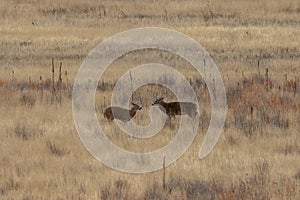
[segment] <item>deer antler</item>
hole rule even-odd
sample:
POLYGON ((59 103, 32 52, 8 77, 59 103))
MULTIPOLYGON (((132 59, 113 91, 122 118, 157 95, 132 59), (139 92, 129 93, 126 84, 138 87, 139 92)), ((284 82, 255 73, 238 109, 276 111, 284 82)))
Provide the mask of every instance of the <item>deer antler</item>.
POLYGON ((152 96, 155 98, 153 99, 158 100, 163 100, 165 98, 162 96, 158 96, 157 94, 152 96))
POLYGON ((163 100, 165 98, 162 96, 157 97, 158 100, 163 100))
POLYGON ((131 101, 130 103, 133 105, 138 106, 142 106, 139 104, 141 104, 139 100, 139 102, 135 102, 131 101))

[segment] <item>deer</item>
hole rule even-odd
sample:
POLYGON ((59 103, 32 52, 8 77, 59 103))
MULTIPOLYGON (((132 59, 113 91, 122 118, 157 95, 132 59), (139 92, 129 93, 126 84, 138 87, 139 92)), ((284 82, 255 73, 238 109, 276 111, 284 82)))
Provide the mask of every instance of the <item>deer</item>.
POLYGON ((189 102, 168 102, 170 103, 164 102, 164 97, 158 97, 160 98, 156 98, 156 99, 152 104, 152 106, 158 105, 161 110, 171 119, 171 118, 175 118, 176 115, 187 115, 192 118, 194 118, 196 117, 198 113, 197 109, 197 105, 193 103, 189 102))
POLYGON ((135 115, 137 112, 137 111, 142 109, 142 106, 138 105, 137 103, 131 102, 131 103, 133 106, 130 110, 115 106, 111 106, 105 109, 104 113, 103 114, 105 119, 106 117, 109 121, 113 121, 115 119, 121 120, 123 122, 127 122, 131 120, 135 115))

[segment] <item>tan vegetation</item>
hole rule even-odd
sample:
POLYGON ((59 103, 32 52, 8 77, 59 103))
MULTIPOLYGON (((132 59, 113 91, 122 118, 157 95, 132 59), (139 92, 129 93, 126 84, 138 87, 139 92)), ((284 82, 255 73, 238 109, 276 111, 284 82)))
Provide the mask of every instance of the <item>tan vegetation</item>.
MULTIPOLYGON (((30 0, 22 1, 16 0, 8 1, 0 0, 0 131, 0 199, 263 199, 300 199, 300 146, 299 142, 300 116, 300 45, 300 2, 293 0, 262 0, 248 1, 244 0, 188 1, 88 1, 48 0, 44 1, 30 0), (175 68, 186 76, 195 90, 199 101, 200 121, 198 133, 192 145, 178 161, 166 168, 166 182, 163 188, 163 170, 144 174, 131 174, 119 172, 103 165, 91 156, 84 147, 77 134, 73 121, 71 100, 72 84, 77 71, 89 51, 104 39, 116 33, 132 28, 154 26, 171 28, 184 33, 198 41, 211 55, 220 70, 227 92, 228 112, 224 130, 219 141, 209 156, 202 160, 198 159, 199 147, 203 140, 210 118, 209 94, 203 81, 190 64, 183 59, 170 53, 153 50, 131 52, 115 61, 109 68, 99 82, 96 97, 97 116, 108 138, 117 145, 129 151, 140 152, 152 151, 169 143, 177 132, 179 117, 177 116, 158 134, 151 138, 141 139, 127 136, 113 123, 108 123, 102 112, 108 107, 115 82, 123 74, 136 65, 153 62, 162 63, 175 68)), ((148 112, 155 94, 165 96, 166 101, 176 101, 174 94, 166 88, 154 84, 139 88, 133 95, 141 98, 143 109, 136 113, 133 119, 136 123, 144 125, 150 122, 148 112)))

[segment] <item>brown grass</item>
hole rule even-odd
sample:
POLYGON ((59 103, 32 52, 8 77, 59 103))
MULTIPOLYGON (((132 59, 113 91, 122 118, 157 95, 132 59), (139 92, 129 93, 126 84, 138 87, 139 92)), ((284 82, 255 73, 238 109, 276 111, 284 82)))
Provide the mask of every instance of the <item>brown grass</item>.
MULTIPOLYGON (((0 167, 0 199, 213 199, 300 199, 299 186, 300 175, 299 160, 300 149, 299 140, 300 103, 299 60, 300 52, 299 45, 300 5, 298 1, 286 1, 280 0, 260 1, 194 1, 151 2, 129 1, 65 1, 61 0, 31 1, 4 1, 0 0, 0 103, 0 167), (200 102, 201 119, 197 137, 186 153, 176 162, 166 168, 166 188, 163 190, 163 172, 159 171, 143 174, 130 174, 118 172, 103 165, 97 161, 86 151, 76 132, 72 116, 71 95, 73 80, 80 65, 88 52, 100 42, 113 34, 132 28, 154 26, 171 28, 182 32, 196 39, 211 55, 219 68, 226 87, 229 108, 224 130, 219 141, 209 156, 202 160, 198 159, 199 146, 203 140, 210 118, 209 96, 202 79, 186 61, 169 53, 152 50, 133 52, 115 61, 105 73, 99 84, 96 96, 97 116, 107 135, 115 144, 129 151, 144 152, 154 150, 167 144, 174 136, 178 127, 178 117, 152 138, 141 140, 126 135, 116 126, 103 118, 102 111, 109 105, 114 82, 124 73, 136 65, 152 62, 159 62, 174 67, 190 80, 200 102), (52 85, 51 62, 53 57, 55 65, 55 92, 51 90, 52 85), (58 87, 60 61, 62 64, 62 84, 58 87), (265 68, 269 69, 268 80, 265 76, 265 68)), ((144 107, 133 119, 136 123, 143 125, 149 123, 148 111, 153 98, 152 94, 161 93, 169 101, 176 99, 173 93, 156 85, 143 86, 136 91, 133 96, 140 96, 144 107)))

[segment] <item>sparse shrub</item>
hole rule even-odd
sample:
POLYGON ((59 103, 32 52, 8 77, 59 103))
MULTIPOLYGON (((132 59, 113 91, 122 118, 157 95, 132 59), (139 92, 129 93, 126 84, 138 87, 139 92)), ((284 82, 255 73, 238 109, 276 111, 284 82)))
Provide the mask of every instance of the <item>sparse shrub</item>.
POLYGON ((23 140, 28 140, 30 138, 34 137, 38 137, 44 135, 44 133, 42 129, 37 129, 29 127, 23 124, 17 124, 17 125, 14 130, 15 135, 23 140))
POLYGON ((235 112, 234 115, 234 123, 237 128, 239 128, 246 137, 251 138, 255 135, 262 129, 262 125, 260 121, 255 119, 251 119, 248 115, 248 118, 245 113, 246 112, 235 112))
POLYGON ((232 146, 236 144, 237 142, 236 138, 235 138, 231 135, 225 135, 226 140, 229 145, 232 146))
POLYGON ((127 194, 128 186, 127 181, 119 180, 117 181, 116 181, 114 185, 115 187, 114 195, 114 199, 128 199, 126 198, 127 194))
POLYGON ((15 129, 14 131, 17 136, 24 140, 26 140, 31 136, 31 132, 23 125, 18 124, 15 129))
POLYGON ((265 160, 262 161, 258 162, 257 162, 254 167, 253 170, 254 174, 253 177, 250 178, 249 183, 250 190, 254 199, 260 199, 262 200, 271 199, 271 194, 269 190, 270 185, 271 181, 270 171, 270 167, 269 163, 265 160))
POLYGON ((63 156, 69 152, 66 149, 59 146, 54 142, 49 140, 48 141, 47 139, 46 144, 48 148, 52 154, 59 157, 63 156))
POLYGON ((115 85, 114 83, 110 83, 102 81, 103 82, 99 82, 97 86, 97 89, 103 91, 109 91, 113 89, 115 85))
POLYGON ((244 114, 240 112, 234 112, 234 121, 235 127, 242 129, 244 129, 246 122, 246 120, 244 114))
POLYGON ((294 177, 299 180, 300 180, 300 169, 295 175, 294 177))
POLYGON ((274 197, 276 194, 276 197, 280 197, 280 199, 295 199, 299 199, 299 197, 297 198, 297 193, 299 193, 299 190, 296 189, 298 188, 296 180, 294 180, 287 176, 281 175, 278 181, 276 182, 277 187, 273 189, 276 189, 274 190, 273 190, 275 194, 274 193, 274 197))
POLYGON ((81 183, 80 185, 79 192, 79 199, 84 199, 83 196, 85 196, 87 192, 87 186, 85 184, 81 183))
POLYGON ((210 199, 216 199, 216 195, 214 191, 210 188, 208 184, 202 181, 196 180, 192 181, 191 181, 187 183, 186 184, 186 194, 189 200, 190 199, 201 200, 201 199, 205 200, 210 199))
POLYGON ((256 109, 258 110, 258 118, 262 125, 265 126, 265 125, 270 123, 270 118, 268 113, 272 112, 265 107, 260 107, 256 109))
POLYGON ((211 115, 209 111, 203 110, 200 115, 199 129, 200 127, 202 131, 207 130, 209 126, 210 120, 211 115))
POLYGON ((280 128, 286 129, 289 128, 289 121, 288 119, 284 119, 281 114, 280 112, 277 112, 275 116, 272 119, 273 124, 277 127, 280 128))
POLYGON ((285 155, 296 154, 300 154, 300 145, 298 145, 297 141, 293 141, 291 142, 287 142, 284 146, 282 150, 282 151, 285 155))
POLYGON ((128 196, 128 192, 129 186, 126 180, 117 180, 114 184, 112 188, 111 185, 104 186, 103 190, 102 188, 101 191, 101 199, 105 200, 109 200, 120 199, 120 200, 125 199, 129 199, 128 196))
MULTIPOLYGON (((224 199, 256 199, 267 200, 272 198, 270 187, 272 182, 270 174, 270 167, 269 163, 265 160, 258 162, 253 166, 253 175, 245 180, 241 179, 236 183, 232 184, 231 188, 226 191, 222 192, 224 197, 227 197, 224 199)), ((220 194, 219 190, 217 194, 220 194)))
POLYGON ((253 178, 253 180, 255 183, 255 185, 259 185, 264 186, 270 182, 270 167, 269 163, 265 160, 256 163, 254 168, 254 172, 255 174, 253 178))
POLYGON ((182 190, 184 186, 183 180, 182 182, 181 179, 173 177, 172 175, 168 180, 166 186, 168 193, 172 193, 173 191, 177 189, 182 190))
POLYGON ((30 94, 25 93, 21 94, 20 98, 20 102, 24 105, 26 105, 30 107, 34 106, 36 102, 36 98, 32 95, 30 94))
POLYGON ((216 179, 214 178, 209 182, 210 186, 210 187, 215 194, 215 196, 221 197, 222 195, 223 197, 226 191, 225 185, 226 186, 223 179, 218 178, 216 179))
POLYGON ((227 198, 229 199, 251 199, 252 194, 250 189, 248 183, 241 179, 240 179, 237 184, 231 186, 231 188, 229 192, 226 192, 226 196, 231 198, 227 198))
POLYGON ((21 186, 21 185, 20 181, 13 177, 10 177, 7 181, 6 180, 2 186, 0 184, 0 194, 5 195, 7 192, 14 191, 16 192, 21 186))
POLYGON ((161 200, 166 199, 163 194, 163 191, 161 186, 158 185, 160 184, 154 184, 149 188, 147 189, 145 193, 145 198, 143 199, 148 200, 161 200))
POLYGON ((63 15, 69 13, 69 10, 65 8, 57 7, 59 8, 52 8, 42 9, 41 12, 45 15, 63 15))
POLYGON ((102 188, 101 191, 101 199, 106 200, 108 200, 110 198, 111 194, 111 189, 109 184, 108 186, 104 186, 103 190, 102 188))

